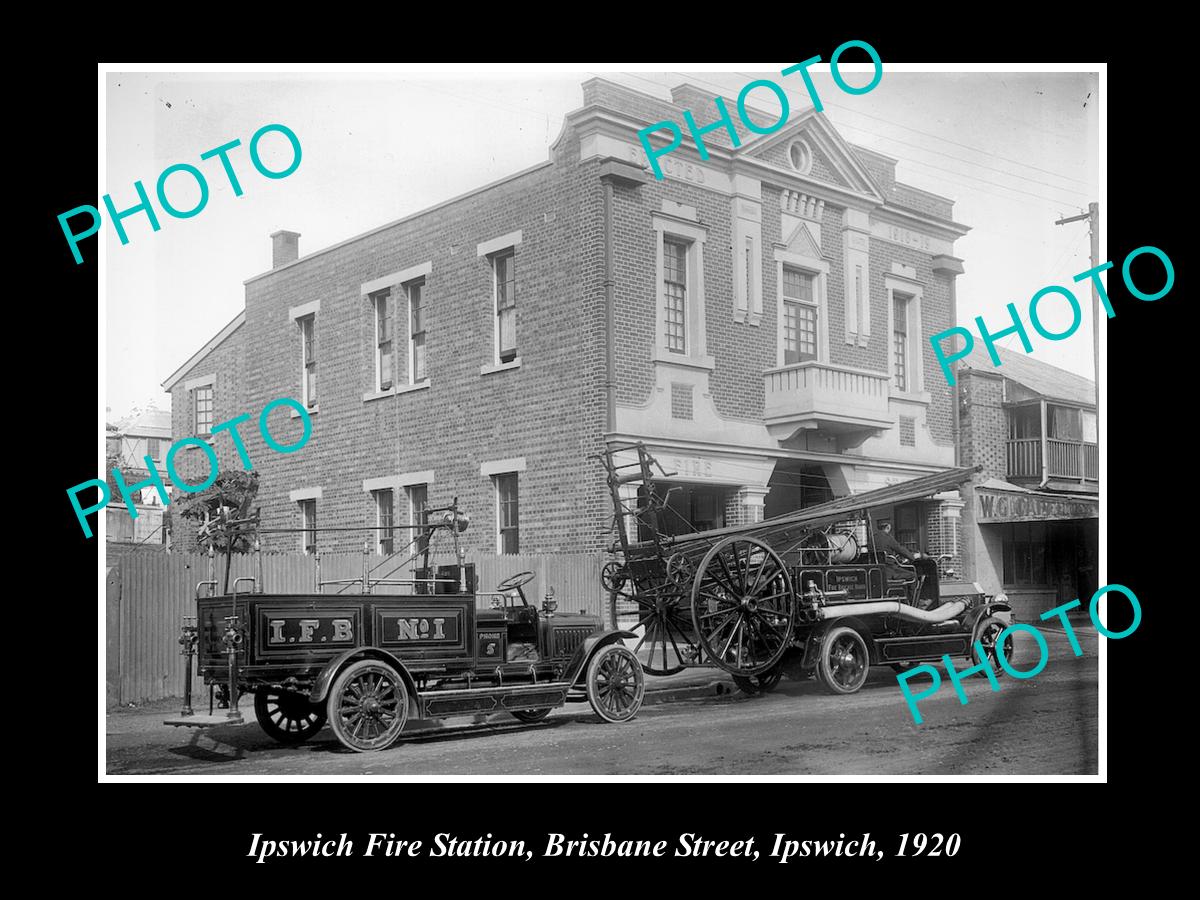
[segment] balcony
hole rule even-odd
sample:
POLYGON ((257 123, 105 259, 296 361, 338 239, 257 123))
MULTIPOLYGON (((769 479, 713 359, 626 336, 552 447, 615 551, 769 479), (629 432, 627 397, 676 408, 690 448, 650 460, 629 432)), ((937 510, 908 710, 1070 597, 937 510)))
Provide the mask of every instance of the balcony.
POLYGON ((1098 447, 1096 443, 1036 437, 1007 440, 1007 470, 1009 479, 1041 479, 1044 473, 1048 477, 1082 482, 1098 480, 1098 447), (1046 461, 1047 471, 1042 473, 1043 453, 1046 461))
POLYGON ((813 361, 807 361, 766 371, 764 375, 765 397, 764 420, 772 436, 779 441, 787 440, 801 430, 818 428, 831 433, 836 433, 891 428, 895 421, 889 410, 889 377, 884 374, 813 361))

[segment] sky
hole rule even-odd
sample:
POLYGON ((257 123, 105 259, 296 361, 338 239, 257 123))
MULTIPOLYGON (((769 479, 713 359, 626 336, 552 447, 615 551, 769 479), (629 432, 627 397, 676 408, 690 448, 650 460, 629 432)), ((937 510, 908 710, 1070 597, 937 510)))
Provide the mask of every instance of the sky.
MULTIPOLYGON (((170 218, 156 204, 162 228, 155 233, 142 213, 123 220, 130 242, 122 247, 106 221, 101 242, 83 241, 82 253, 103 253, 106 294, 106 402, 109 422, 148 404, 170 409, 161 384, 244 307, 244 281, 271 268, 271 232, 284 229, 300 232, 300 255, 326 247, 544 161, 567 113, 582 106, 581 82, 595 75, 668 99, 670 86, 686 81, 733 98, 752 78, 771 78, 787 88, 793 115, 812 106, 798 76, 781 77, 782 64, 643 71, 599 66, 571 71, 452 67, 431 71, 389 69, 351 73, 105 72, 105 159, 101 189, 120 211, 137 203, 133 182, 139 179, 152 196, 160 172, 177 162, 195 165, 205 173, 211 193, 205 208, 189 219, 170 218), (293 175, 272 181, 256 173, 247 155, 250 138, 263 124, 283 123, 298 135, 304 157, 293 175), (199 154, 235 139, 243 144, 229 154, 245 193, 236 198, 216 159, 202 162, 199 154)), ((1051 283, 1074 287, 1083 309, 1083 324, 1071 338, 1051 344, 1030 331, 1035 357, 1090 378, 1093 373, 1090 298, 1071 278, 1090 267, 1087 223, 1053 224, 1099 200, 1098 76, 1094 73, 922 73, 889 70, 885 56, 883 78, 871 92, 857 96, 839 91, 827 71, 810 70, 827 117, 844 139, 897 159, 896 180, 953 199, 955 220, 972 228, 954 247, 966 270, 958 280, 959 321, 969 325, 978 314, 996 331, 1008 326, 1006 303, 1026 312, 1031 295, 1051 283)), ((291 159, 285 138, 273 133, 261 142, 264 164, 280 170, 291 159)), ((187 175, 171 176, 168 197, 181 210, 194 206, 199 193, 187 175)), ((1070 320, 1065 302, 1041 310, 1046 328, 1060 331, 1070 320)), ((777 111, 768 91, 757 90, 750 105, 777 111)), ((852 84, 866 84, 868 76, 847 65, 844 77, 852 84)), ((1020 351, 1015 335, 1002 344, 1020 351)))

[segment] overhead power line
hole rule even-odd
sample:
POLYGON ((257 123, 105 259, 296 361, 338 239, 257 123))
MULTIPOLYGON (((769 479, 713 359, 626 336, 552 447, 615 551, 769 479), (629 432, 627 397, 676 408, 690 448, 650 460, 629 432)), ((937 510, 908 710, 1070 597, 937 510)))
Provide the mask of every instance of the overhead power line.
MULTIPOLYGON (((970 160, 887 135, 883 135, 853 124, 844 123, 838 128, 848 128, 884 141, 902 144, 919 150, 944 156, 967 165, 998 172, 1029 184, 1040 184, 1081 198, 1086 195, 1071 188, 1059 186, 970 160)), ((1055 198, 981 178, 966 172, 949 169, 919 160, 907 158, 903 162, 927 166, 933 169, 1038 199, 1059 207, 1066 205, 1077 205, 1077 201, 1055 198)), ((1079 181, 1070 177, 975 148, 916 129, 908 129, 938 140, 956 144, 963 147, 1069 180, 1079 181)), ((730 88, 693 74, 677 72, 673 73, 692 82, 711 88, 723 95, 730 92, 730 88)), ((635 73, 624 73, 630 77, 662 89, 663 85, 635 73)), ((808 103, 808 98, 780 85, 788 97, 808 103)), ((877 116, 861 113, 871 118, 900 127, 904 127, 877 116)), ((840 105, 826 102, 825 106, 837 106, 842 109, 840 105)), ((737 73, 746 77, 746 73, 737 73)))
MULTIPOLYGON (((823 105, 833 107, 843 111, 875 120, 899 128, 932 138, 936 140, 1009 162, 1066 180, 1075 182, 1086 187, 1090 187, 1089 182, 1051 170, 1042 168, 1020 160, 1009 158, 991 151, 965 144, 944 136, 938 135, 834 102, 823 100, 823 105)), ((1047 132, 1059 137, 1064 136, 1057 132, 1047 132)), ((753 76, 738 72, 749 79, 753 76)), ((1029 123, 1025 123, 1031 127, 1036 127, 1029 123)))

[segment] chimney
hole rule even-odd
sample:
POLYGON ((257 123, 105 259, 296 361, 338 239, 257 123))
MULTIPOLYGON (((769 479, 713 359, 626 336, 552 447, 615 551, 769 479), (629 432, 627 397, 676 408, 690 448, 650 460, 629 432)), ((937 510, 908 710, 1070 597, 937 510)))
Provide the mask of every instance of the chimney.
POLYGON ((272 242, 272 268, 277 268, 297 260, 299 255, 298 248, 298 241, 300 234, 296 232, 281 230, 270 235, 272 242))
MULTIPOLYGON (((700 112, 709 111, 715 114, 714 93, 710 90, 705 90, 687 82, 670 87, 672 103, 683 108, 691 110, 696 117, 700 112)), ((732 109, 733 102, 725 97, 727 106, 736 114, 736 109, 732 109)), ((697 119, 699 124, 704 124, 703 120, 697 119)))
MULTIPOLYGON (((713 91, 702 89, 688 82, 671 87, 672 105, 691 112, 700 128, 718 120, 718 112, 713 91)), ((755 137, 744 125, 739 118, 735 99, 720 95, 740 140, 744 142, 755 137)), ((720 127, 702 137, 710 146, 733 147, 726 129, 720 127)), ((769 116, 760 115, 754 120, 770 122, 769 116)), ((760 112, 757 108, 750 106, 753 112, 760 112)))

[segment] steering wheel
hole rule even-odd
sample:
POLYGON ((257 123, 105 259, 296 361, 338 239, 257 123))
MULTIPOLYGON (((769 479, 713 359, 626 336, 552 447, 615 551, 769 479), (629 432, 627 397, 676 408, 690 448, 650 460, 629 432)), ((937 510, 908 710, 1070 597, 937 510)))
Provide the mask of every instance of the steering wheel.
POLYGON ((523 590, 523 586, 529 583, 536 577, 534 573, 526 571, 519 573, 508 578, 503 581, 496 586, 495 590, 502 593, 512 590, 517 590, 523 605, 527 606, 529 605, 523 590))

